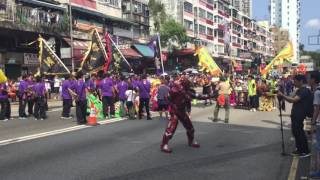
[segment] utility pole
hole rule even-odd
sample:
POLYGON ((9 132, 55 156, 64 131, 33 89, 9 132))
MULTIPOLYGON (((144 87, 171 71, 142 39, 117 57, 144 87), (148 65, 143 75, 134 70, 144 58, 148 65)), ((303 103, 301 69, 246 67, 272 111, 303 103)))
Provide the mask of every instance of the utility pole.
POLYGON ((72 7, 71 0, 69 0, 69 5, 68 3, 69 9, 69 20, 70 24, 69 22, 70 30, 70 42, 71 40, 70 45, 71 46, 70 49, 71 61, 72 67, 72 71, 73 73, 75 69, 74 60, 74 54, 73 47, 74 49, 73 40, 73 25, 72 18, 73 20, 72 15, 72 7))

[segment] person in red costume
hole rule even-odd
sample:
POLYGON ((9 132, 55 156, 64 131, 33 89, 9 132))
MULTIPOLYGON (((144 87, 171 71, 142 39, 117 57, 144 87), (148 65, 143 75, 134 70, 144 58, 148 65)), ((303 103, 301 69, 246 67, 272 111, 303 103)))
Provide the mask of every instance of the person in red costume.
POLYGON ((196 94, 196 93, 191 87, 191 83, 186 77, 182 76, 179 80, 175 81, 172 86, 169 93, 170 102, 169 107, 170 118, 162 141, 161 147, 161 151, 167 153, 171 153, 172 151, 168 145, 169 140, 173 137, 178 124, 178 120, 181 122, 187 131, 188 143, 189 147, 199 148, 201 145, 194 140, 194 128, 186 110, 188 103, 194 98, 204 100, 209 98, 209 97, 196 94))

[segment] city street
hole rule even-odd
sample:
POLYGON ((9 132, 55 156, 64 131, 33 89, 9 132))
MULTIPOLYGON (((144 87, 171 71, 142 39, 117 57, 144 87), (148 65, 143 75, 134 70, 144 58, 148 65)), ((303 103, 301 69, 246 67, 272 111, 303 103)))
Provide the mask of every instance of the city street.
MULTIPOLYGON (((193 110, 193 120, 196 132, 196 137, 201 145, 201 149, 194 149, 187 146, 187 140, 184 129, 180 123, 174 138, 170 142, 170 147, 174 149, 172 154, 165 154, 159 151, 160 144, 167 122, 154 116, 153 121, 139 120, 117 120, 113 123, 104 124, 96 127, 80 128, 62 133, 53 133, 39 138, 18 142, 19 137, 56 130, 76 127, 74 120, 61 120, 59 108, 49 113, 49 119, 44 121, 36 121, 32 119, 22 120, 14 120, 6 122, 0 122, 0 162, 0 173, 1 179, 31 179, 126 179, 135 179, 139 180, 146 179, 197 179, 236 180, 240 179, 247 180, 283 180, 288 178, 292 161, 292 156, 281 156, 281 145, 280 122, 277 109, 272 112, 253 112, 232 109, 231 113, 230 124, 212 122, 207 118, 212 116, 213 106, 209 107, 198 105, 193 110), (11 141, 4 143, 6 139, 11 139, 11 141)), ((285 133, 286 147, 289 153, 293 150, 290 131, 286 128, 285 133)), ((285 116, 285 127, 289 126, 288 116, 285 116)), ((225 113, 222 109, 220 116, 225 113)))

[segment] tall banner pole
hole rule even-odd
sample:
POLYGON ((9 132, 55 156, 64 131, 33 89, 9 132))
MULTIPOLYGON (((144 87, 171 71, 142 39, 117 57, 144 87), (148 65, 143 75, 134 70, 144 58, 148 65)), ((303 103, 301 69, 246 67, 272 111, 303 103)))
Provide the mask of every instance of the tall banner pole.
POLYGON ((131 69, 133 71, 132 67, 124 56, 120 50, 117 46, 116 44, 110 36, 110 34, 108 34, 108 36, 110 40, 115 47, 116 49, 124 60, 128 65, 131 69))
POLYGON ((71 44, 70 51, 71 61, 72 67, 72 71, 73 73, 75 69, 74 58, 74 54, 73 47, 74 49, 73 40, 73 30, 72 15, 72 7, 71 0, 69 0, 69 17, 70 25, 69 23, 70 29, 70 39, 71 43, 69 44, 71 44))
POLYGON ((158 39, 157 37, 159 45, 159 49, 160 53, 159 51, 160 55, 160 59, 162 67, 162 73, 164 74, 165 73, 163 60, 162 55, 162 49, 160 37, 160 35, 158 32, 158 39))

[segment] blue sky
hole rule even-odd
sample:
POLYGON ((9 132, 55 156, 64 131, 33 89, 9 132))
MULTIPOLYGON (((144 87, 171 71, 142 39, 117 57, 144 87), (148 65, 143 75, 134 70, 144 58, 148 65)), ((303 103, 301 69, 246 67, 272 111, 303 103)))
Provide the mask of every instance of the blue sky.
MULTIPOLYGON (((305 49, 311 51, 316 50, 320 50, 320 45, 314 46, 308 45, 308 36, 313 35, 318 35, 320 30, 320 8, 319 10, 320 4, 320 0, 300 0, 301 2, 301 43, 305 44, 305 49)), ((269 1, 271 0, 253 0, 253 17, 258 20, 269 20, 269 13, 268 9, 269 1)))

